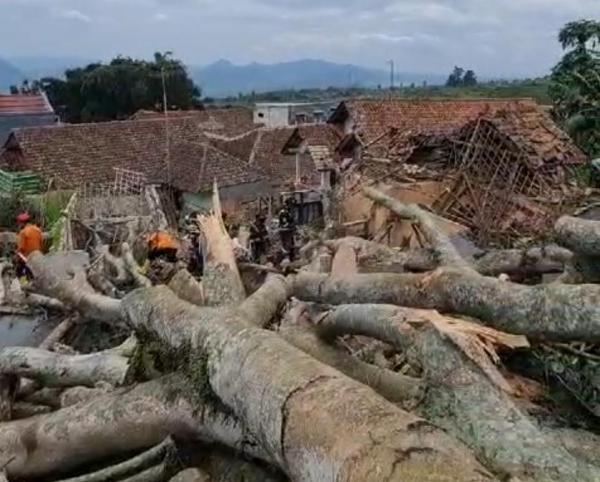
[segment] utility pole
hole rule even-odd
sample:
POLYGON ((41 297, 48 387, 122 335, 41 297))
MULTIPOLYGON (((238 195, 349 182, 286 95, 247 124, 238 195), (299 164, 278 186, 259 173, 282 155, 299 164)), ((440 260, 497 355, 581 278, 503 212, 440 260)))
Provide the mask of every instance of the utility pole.
POLYGON ((389 60, 388 62, 390 65, 390 89, 391 93, 394 89, 395 77, 395 67, 394 60, 389 60))
POLYGON ((168 185, 171 186, 171 170, 170 147, 170 134, 168 112, 168 104, 166 84, 164 64, 161 67, 161 75, 163 94, 163 106, 164 116, 166 153, 167 181, 168 185))

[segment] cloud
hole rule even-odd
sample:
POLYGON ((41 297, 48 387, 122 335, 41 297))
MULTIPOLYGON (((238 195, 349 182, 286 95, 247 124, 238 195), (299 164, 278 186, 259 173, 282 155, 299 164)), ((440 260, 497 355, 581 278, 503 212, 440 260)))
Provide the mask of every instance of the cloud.
POLYGON ((286 61, 301 58, 319 58, 380 68, 392 57, 408 72, 429 72, 446 74, 456 65, 472 68, 482 77, 534 76, 547 73, 563 53, 556 38, 559 30, 566 22, 582 18, 600 18, 600 0, 0 0, 9 19, 0 29, 0 45, 14 56, 69 56, 81 58, 106 59, 118 54, 149 58, 157 50, 170 50, 191 66, 208 63, 222 57, 237 63, 286 61), (22 36, 22 26, 27 23, 28 35, 22 36), (148 21, 139 22, 143 15, 148 21))
POLYGON ((93 19, 89 16, 76 9, 69 9, 63 10, 58 12, 58 17, 60 18, 74 20, 86 23, 91 23, 93 19))
POLYGON ((357 37, 361 40, 373 40, 382 42, 387 43, 411 43, 415 41, 415 39, 413 36, 405 35, 393 35, 385 33, 369 33, 365 34, 358 34, 357 37))
POLYGON ((159 12, 155 14, 154 14, 152 18, 155 22, 163 22, 167 21, 169 17, 166 14, 159 12))

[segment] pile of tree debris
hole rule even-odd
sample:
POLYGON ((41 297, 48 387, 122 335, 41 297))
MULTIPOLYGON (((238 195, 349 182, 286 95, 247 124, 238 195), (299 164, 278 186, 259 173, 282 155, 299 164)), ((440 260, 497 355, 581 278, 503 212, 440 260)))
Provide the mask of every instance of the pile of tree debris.
POLYGON ((599 363, 589 365, 586 429, 570 427, 564 418, 554 417, 542 377, 535 382, 503 361, 545 350, 599 360, 591 344, 600 342, 600 287, 596 269, 600 252, 600 222, 563 218, 555 229, 560 246, 489 253, 477 260, 463 257, 436 223, 436 218, 416 205, 404 204, 368 186, 362 193, 416 226, 428 244, 427 249, 402 251, 359 238, 318 240, 303 249, 304 267, 286 277, 270 272, 261 287, 248 297, 223 223, 217 193, 212 214, 197 219, 206 245, 203 279, 199 282, 181 269, 166 286, 154 286, 141 274, 127 247, 102 263, 63 262, 70 253, 34 254, 30 260, 36 296, 64 312, 64 321, 40 348, 7 348, 0 351, 1 392, 0 465, 8 480, 131 481, 165 480, 362 482, 369 481, 600 481, 600 439, 591 431, 598 428, 599 363), (123 335, 111 348, 88 354, 75 353, 60 343, 66 330, 102 324, 123 335), (552 284, 527 285, 510 282, 505 274, 549 269, 565 274, 552 284), (98 292, 101 286, 119 286, 118 292, 98 292))

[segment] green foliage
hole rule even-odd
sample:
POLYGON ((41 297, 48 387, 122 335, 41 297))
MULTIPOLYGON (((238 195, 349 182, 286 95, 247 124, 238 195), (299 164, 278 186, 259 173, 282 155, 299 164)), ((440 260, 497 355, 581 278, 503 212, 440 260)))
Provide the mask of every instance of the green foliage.
MULTIPOLYGON (((550 104, 551 100, 548 93, 549 79, 545 78, 508 81, 504 80, 492 81, 471 86, 458 87, 432 86, 425 85, 421 86, 396 88, 393 93, 393 97, 404 98, 453 98, 457 99, 468 98, 531 98, 542 104, 550 104)), ((360 97, 379 98, 389 98, 390 94, 389 90, 360 88, 337 88, 331 87, 326 89, 305 89, 276 91, 256 94, 254 100, 249 96, 240 95, 239 97, 216 100, 210 99, 212 103, 222 106, 239 105, 249 105, 253 102, 330 102, 335 103, 343 99, 360 97)))
POLYGON ((446 87, 456 88, 457 87, 472 87, 477 85, 477 78, 475 73, 473 70, 469 70, 465 71, 463 68, 456 66, 451 74, 450 74, 446 83, 446 87))
POLYGON ((33 222, 37 224, 46 230, 51 230, 60 218, 71 197, 72 193, 67 191, 53 191, 42 195, 30 196, 23 195, 21 192, 16 192, 11 195, 2 197, 0 201, 2 204, 2 209, 0 209, 0 226, 4 228, 15 230, 17 228, 16 219, 17 215, 22 212, 28 212, 32 217, 33 222))
POLYGON ((592 156, 600 156, 600 22, 591 19, 568 23, 559 33, 559 40, 566 52, 563 58, 553 69, 549 91, 554 104, 554 115, 563 125, 573 137, 578 144, 592 156))
POLYGON ((94 122, 115 120, 128 118, 140 109, 164 109, 164 89, 167 94, 168 109, 188 109, 200 106, 200 91, 194 84, 181 61, 172 58, 170 52, 156 53, 152 61, 134 59, 127 57, 117 57, 107 64, 90 64, 83 68, 70 69, 65 72, 65 79, 45 78, 36 82, 35 86, 41 86, 63 119, 68 122, 94 122))

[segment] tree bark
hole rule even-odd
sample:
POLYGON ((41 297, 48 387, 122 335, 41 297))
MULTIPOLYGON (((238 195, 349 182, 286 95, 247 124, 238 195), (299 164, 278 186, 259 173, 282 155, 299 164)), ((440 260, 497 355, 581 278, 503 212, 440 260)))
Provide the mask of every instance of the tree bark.
POLYGON ((34 252, 28 259, 28 265, 34 274, 35 282, 35 288, 45 295, 57 299, 83 314, 88 319, 110 322, 114 321, 120 317, 120 301, 100 295, 94 292, 87 282, 84 271, 78 270, 72 275, 61 273, 62 269, 58 270, 56 266, 58 261, 49 256, 45 256, 38 252, 34 252))
POLYGON ((363 385, 355 382, 292 347, 274 333, 252 327, 245 322, 243 310, 201 309, 177 299, 168 289, 158 287, 131 293, 123 301, 124 312, 132 325, 152 334, 178 352, 189 350, 189 365, 186 371, 199 373, 216 396, 239 416, 264 448, 292 480, 328 482, 418 480, 427 474, 431 481, 454 479, 468 481, 492 479, 465 448, 428 423, 397 408, 363 385))
POLYGON ((525 481, 565 481, 578 480, 591 482, 600 479, 600 470, 574 457, 551 437, 542 432, 517 406, 513 401, 482 369, 481 358, 473 358, 473 352, 459 350, 450 337, 442 335, 435 327, 436 319, 439 315, 421 310, 410 310, 392 306, 361 305, 339 307, 321 321, 320 330, 328 336, 346 334, 370 336, 391 344, 401 350, 416 351, 418 361, 423 368, 428 387, 423 409, 425 416, 454 435, 475 450, 486 465, 498 473, 525 481), (431 317, 432 324, 422 324, 427 317, 431 317))
POLYGON ((460 314, 480 319, 490 326, 505 332, 523 335, 535 340, 572 341, 578 340, 592 342, 600 342, 600 287, 595 285, 578 285, 574 286, 557 284, 534 286, 525 286, 486 277, 470 271, 443 268, 432 273, 422 274, 364 274, 341 280, 332 280, 323 275, 303 273, 296 276, 293 283, 293 295, 302 300, 330 304, 351 304, 370 303, 385 304, 437 310, 446 313, 460 314))
POLYGON ((401 218, 414 220, 419 226, 423 232, 427 240, 436 251, 441 266, 452 266, 457 268, 470 269, 471 267, 466 261, 458 252, 456 248, 451 242, 446 235, 442 233, 436 225, 432 214, 427 213, 422 209, 416 205, 408 205, 400 202, 369 186, 365 186, 362 191, 368 198, 392 211, 401 218))
POLYGON ((193 277, 188 270, 184 269, 178 271, 168 284, 169 288, 180 298, 188 302, 198 306, 204 306, 204 294, 202 284, 193 277))
POLYGON ((170 435, 210 442, 216 442, 255 456, 266 458, 253 439, 233 416, 225 414, 197 395, 190 399, 189 381, 179 376, 172 376, 102 396, 86 404, 78 404, 40 417, 2 424, 0 431, 0 464, 7 464, 6 468, 9 478, 31 478, 45 476, 84 467, 92 462, 129 452, 147 449, 159 443, 170 435))
POLYGON ((98 381, 105 381, 115 386, 119 386, 124 384, 129 373, 129 360, 125 357, 110 353, 98 353, 87 355, 63 355, 41 349, 20 347, 8 347, 0 350, 0 373, 38 380, 48 387, 83 386, 93 387, 98 381))
POLYGON ((89 474, 62 480, 61 482, 107 482, 120 479, 138 474, 153 466, 175 452, 176 448, 173 441, 170 437, 158 445, 126 461, 89 474))
POLYGON ((600 221, 592 221, 568 216, 564 216, 558 220, 555 226, 555 230, 559 243, 569 249, 578 254, 586 256, 596 257, 600 256, 600 221))
POLYGON ((204 298, 206 306, 237 305, 247 298, 231 245, 232 241, 224 226, 218 188, 215 181, 213 192, 213 214, 206 216, 200 216, 198 221, 201 228, 204 241, 204 267, 203 286, 204 298))
POLYGON ((323 363, 333 367, 353 379, 371 388, 392 403, 398 403, 407 409, 414 408, 424 396, 425 386, 421 380, 368 364, 331 346, 320 339, 315 330, 304 326, 285 326, 280 329, 279 333, 287 342, 323 363))

